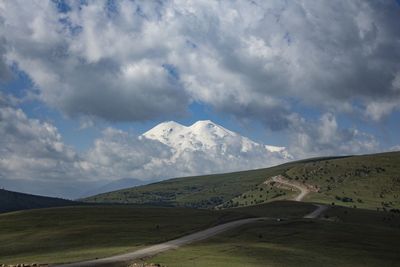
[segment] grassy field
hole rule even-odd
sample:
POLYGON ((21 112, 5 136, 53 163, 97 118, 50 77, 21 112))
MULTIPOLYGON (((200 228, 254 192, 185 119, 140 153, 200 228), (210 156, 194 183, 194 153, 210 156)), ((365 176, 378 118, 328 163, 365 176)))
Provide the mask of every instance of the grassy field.
POLYGON ((232 220, 246 217, 279 216, 300 217, 314 209, 311 205, 304 203, 278 202, 265 205, 251 207, 247 209, 241 208, 221 211, 209 210, 199 210, 184 208, 146 207, 135 205, 84 206, 41 209, 0 214, 0 263, 14 264, 35 262, 40 263, 51 263, 70 262, 109 256, 135 250, 140 247, 173 239, 201 229, 232 220))
POLYGON ((247 206, 278 200, 293 198, 296 192, 287 188, 278 188, 262 183, 270 177, 280 174, 291 180, 317 186, 321 191, 309 195, 306 201, 317 202, 353 207, 387 210, 400 208, 400 152, 392 152, 372 155, 343 157, 319 158, 293 162, 270 168, 248 171, 223 174, 171 179, 157 183, 103 194, 91 197, 84 200, 88 202, 145 203, 200 208, 212 208, 216 207, 223 208, 247 206))
POLYGON ((91 259, 134 250, 139 247, 172 239, 200 229, 206 228, 222 221, 231 219, 238 215, 232 214, 232 218, 225 212, 215 212, 207 210, 198 210, 178 208, 164 208, 125 206, 91 206, 42 209, 7 213, 0 215, 0 263, 20 263, 37 262, 46 263, 76 261, 86 259, 91 259))
POLYGON ((374 266, 378 267, 385 266, 399 266, 400 262, 399 246, 400 242, 400 215, 387 212, 380 212, 356 209, 340 208, 333 208, 327 214, 325 220, 316 221, 301 219, 278 222, 274 220, 246 225, 210 239, 161 254, 145 261, 158 263, 171 267, 198 266, 217 267, 230 266, 228 267, 243 266, 251 267, 260 266, 283 266, 287 267, 310 266, 374 266))
POLYGON ((291 201, 277 201, 255 205, 250 206, 233 208, 221 210, 224 212, 228 212, 229 216, 234 216, 233 214, 237 214, 238 217, 240 213, 247 217, 261 217, 284 218, 290 219, 295 218, 301 218, 305 215, 315 210, 316 207, 311 203, 291 201))

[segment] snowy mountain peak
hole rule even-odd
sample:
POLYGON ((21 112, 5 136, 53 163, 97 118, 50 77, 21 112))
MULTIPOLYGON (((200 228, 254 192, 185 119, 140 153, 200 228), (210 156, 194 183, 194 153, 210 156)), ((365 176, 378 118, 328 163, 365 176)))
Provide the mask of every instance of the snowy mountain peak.
POLYGON ((220 126, 210 120, 200 120, 194 123, 190 126, 188 127, 195 128, 211 128, 218 127, 222 128, 222 126, 220 126))
POLYGON ((194 151, 236 157, 242 153, 256 153, 262 155, 262 154, 275 153, 280 157, 285 159, 291 157, 288 153, 285 147, 279 147, 260 144, 227 129, 209 120, 200 120, 188 127, 172 121, 165 122, 156 126, 143 134, 142 136, 149 139, 156 140, 171 147, 175 152, 177 157, 184 152, 194 151))
POLYGON ((173 129, 180 129, 185 127, 185 126, 178 123, 174 121, 168 121, 161 123, 156 126, 152 129, 150 130, 155 130, 157 129, 163 131, 173 129))
POLYGON ((167 143, 167 139, 171 136, 175 135, 177 133, 182 131, 187 128, 187 127, 173 121, 168 121, 159 124, 143 134, 143 136, 149 139, 157 140, 165 144, 167 143))
POLYGON ((200 120, 202 121, 198 121, 189 127, 192 131, 198 134, 204 134, 208 135, 211 134, 223 138, 221 137, 230 136, 236 136, 235 132, 230 131, 223 127, 209 120, 200 120))
POLYGON ((196 122, 191 126, 196 125, 206 125, 210 124, 212 125, 216 125, 215 123, 210 120, 200 120, 196 122))

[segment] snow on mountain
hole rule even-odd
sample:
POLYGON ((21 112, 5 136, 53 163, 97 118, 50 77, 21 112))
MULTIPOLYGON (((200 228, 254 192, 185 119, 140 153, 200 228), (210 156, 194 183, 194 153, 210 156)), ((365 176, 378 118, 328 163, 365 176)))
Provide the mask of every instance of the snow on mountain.
POLYGON ((199 121, 190 126, 186 126, 171 121, 159 124, 139 137, 123 131, 109 128, 105 129, 100 137, 95 140, 94 145, 87 153, 86 157, 88 164, 96 177, 104 177, 104 180, 117 180, 123 177, 134 177, 142 181, 159 180, 174 177, 178 177, 245 170, 268 167, 286 162, 292 159, 286 148, 261 144, 251 140, 210 121, 199 121))
POLYGON ((203 120, 197 122, 190 126, 185 126, 172 121, 165 122, 158 125, 143 134, 144 138, 156 140, 172 148, 175 152, 175 158, 183 153, 194 152, 207 152, 210 157, 218 157, 225 156, 229 158, 245 158, 247 156, 256 154, 263 158, 267 155, 273 154, 274 158, 285 159, 291 159, 292 157, 287 151, 285 147, 280 147, 260 144, 227 129, 209 120, 203 120))

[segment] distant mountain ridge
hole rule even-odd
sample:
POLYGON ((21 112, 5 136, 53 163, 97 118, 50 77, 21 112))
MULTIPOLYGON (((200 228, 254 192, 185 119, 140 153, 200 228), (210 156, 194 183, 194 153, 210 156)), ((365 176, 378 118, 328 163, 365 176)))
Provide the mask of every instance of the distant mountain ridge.
POLYGON ((83 192, 82 197, 86 197, 89 196, 117 190, 148 184, 156 181, 145 181, 137 179, 131 178, 123 178, 118 180, 110 182, 104 185, 98 187, 92 188, 84 193, 83 192))
POLYGON ((72 201, 59 198, 41 196, 22 193, 0 189, 0 213, 4 212, 8 212, 28 209, 43 208, 55 207, 76 205, 80 203, 72 201))

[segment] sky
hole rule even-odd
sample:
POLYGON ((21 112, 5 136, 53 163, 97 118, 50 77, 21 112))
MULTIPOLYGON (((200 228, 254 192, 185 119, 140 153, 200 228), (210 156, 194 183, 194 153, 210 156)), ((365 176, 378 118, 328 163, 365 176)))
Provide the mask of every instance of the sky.
MULTIPOLYGON (((125 178, 133 178, 147 181, 185 175, 232 170, 232 162, 227 158, 209 168, 192 164, 196 157, 191 154, 171 164, 168 148, 137 137, 163 121, 175 121, 188 126, 199 120, 209 120, 260 143, 285 147, 294 159, 321 156, 359 154, 400 150, 400 1, 351 0, 235 1, 43 1, 0 0, 0 186, 20 191, 73 198, 79 196, 85 189, 125 178)), ((266 167, 278 162, 264 160, 255 167, 266 167)), ((247 169, 242 163, 237 169, 247 169)))

